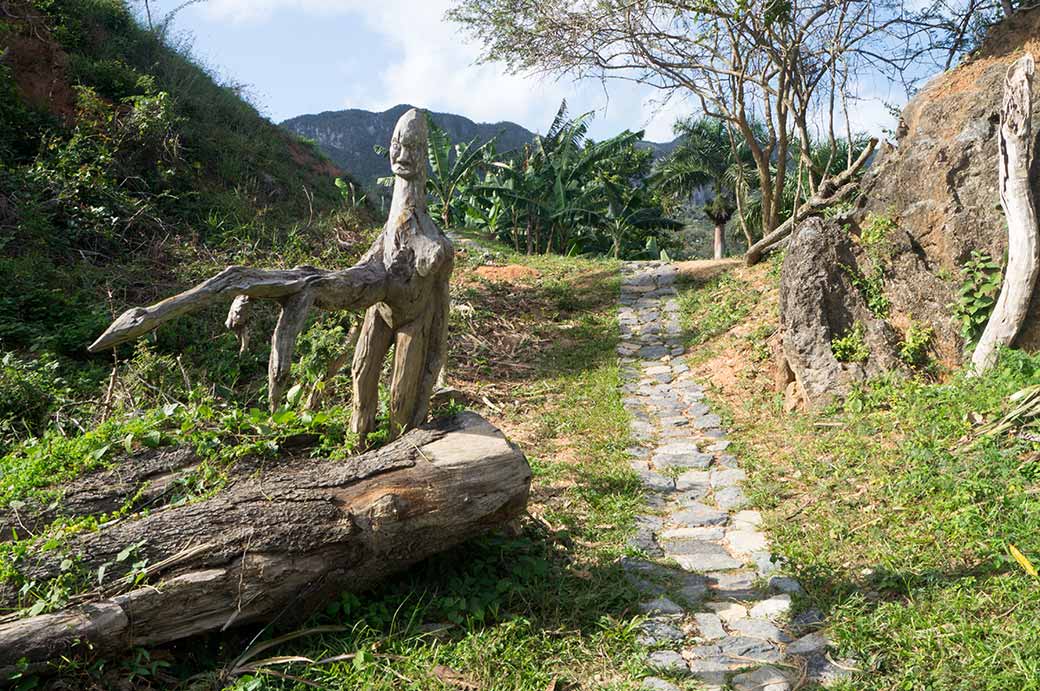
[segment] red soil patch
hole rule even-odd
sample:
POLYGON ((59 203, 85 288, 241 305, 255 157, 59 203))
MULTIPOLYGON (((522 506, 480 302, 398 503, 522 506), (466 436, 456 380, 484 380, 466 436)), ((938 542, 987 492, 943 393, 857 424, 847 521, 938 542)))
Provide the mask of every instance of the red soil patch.
POLYGON ((475 273, 486 280, 494 282, 517 283, 522 283, 540 276, 540 272, 533 268, 512 264, 504 266, 481 266, 476 269, 475 273))
POLYGON ((697 281, 705 281, 725 271, 741 265, 743 260, 737 258, 716 260, 694 260, 678 262, 674 265, 681 276, 687 279, 697 281))
POLYGON ((316 157, 308 151, 299 143, 289 137, 288 143, 290 155, 295 163, 299 165, 307 168, 318 174, 325 175, 332 177, 339 177, 343 176, 343 172, 330 161, 316 157))
POLYGON ((42 20, 19 3, 9 9, 9 19, 4 20, 9 30, 0 32, 0 54, 7 50, 3 61, 10 69, 22 100, 32 106, 66 119, 74 117, 76 99, 68 78, 68 55, 50 37, 42 20))
POLYGON ((992 78, 991 70, 1004 71, 1027 51, 1040 61, 1040 8, 1018 13, 1007 21, 995 26, 978 51, 954 69, 939 75, 924 88, 932 99, 978 91, 980 80, 992 78))

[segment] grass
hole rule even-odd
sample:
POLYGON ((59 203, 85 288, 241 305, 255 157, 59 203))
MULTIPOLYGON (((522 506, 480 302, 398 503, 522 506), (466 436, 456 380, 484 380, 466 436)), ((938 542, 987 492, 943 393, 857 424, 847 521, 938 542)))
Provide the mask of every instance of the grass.
MULTIPOLYGON (((1040 583, 1009 553, 1012 544, 1034 563, 1040 562, 1040 541, 1035 530, 1040 514, 1040 445, 1012 434, 976 439, 980 422, 998 419, 1005 412, 1009 395, 1037 380, 1040 357, 1008 351, 999 368, 979 379, 956 374, 938 382, 923 377, 872 381, 857 389, 843 405, 826 411, 785 413, 770 367, 760 359, 751 336, 772 318, 777 296, 775 280, 765 269, 740 269, 734 280, 744 281, 761 301, 745 317, 735 317, 730 330, 704 343, 712 354, 694 369, 713 385, 712 398, 733 419, 735 448, 747 461, 751 502, 765 508, 766 526, 776 550, 808 592, 799 606, 820 608, 829 619, 829 633, 841 655, 854 659, 861 671, 836 688, 862 690, 1040 689, 1040 583)), ((711 318, 707 292, 683 303, 700 307, 686 316, 692 321, 711 318)))
POLYGON ((711 278, 706 281, 689 285, 680 291, 679 298, 683 326, 686 331, 689 345, 694 346, 701 345, 727 331, 749 314, 757 299, 757 292, 746 282, 727 272, 711 278))
MULTIPOLYGON (((547 256, 526 257, 497 246, 461 253, 453 283, 454 305, 448 378, 466 400, 522 446, 534 474, 529 514, 514 535, 493 534, 433 559, 365 594, 346 593, 302 626, 340 628, 286 641, 258 657, 295 655, 315 661, 349 654, 337 662, 234 665, 256 631, 226 634, 106 659, 79 659, 67 665, 61 676, 78 688, 107 688, 115 682, 139 689, 166 688, 178 683, 194 689, 304 689, 302 678, 328 689, 420 689, 485 688, 540 691, 551 688, 635 689, 644 673, 644 649, 636 643, 638 593, 629 585, 618 562, 642 502, 642 488, 627 462, 628 420, 620 401, 616 318, 617 264, 609 261, 547 256), (534 271, 511 283, 483 278, 476 271, 489 251, 494 265, 521 265, 534 271)), ((199 401, 131 421, 121 413, 99 431, 65 440, 76 457, 59 471, 65 480, 92 464, 117 463, 128 426, 139 425, 133 443, 163 443, 193 442, 237 428, 222 417, 241 418, 240 445, 276 442, 280 429, 296 431, 299 418, 273 421, 264 413, 249 414, 226 402, 199 401), (209 406, 213 422, 189 424, 201 406, 209 406), (90 451, 108 446, 93 462, 90 451)), ((6 499, 47 500, 52 467, 42 462, 17 464, 9 453, 4 470, 6 499)), ((50 589, 37 585, 31 594, 56 608, 63 603, 50 589)), ((261 633, 262 641, 294 631, 277 625, 261 633)), ((41 540, 61 535, 69 526, 60 520, 41 540)), ((40 542, 23 540, 7 550, 37 549, 40 542)), ((218 471, 204 491, 220 491, 218 471)), ((73 529, 92 529, 95 519, 73 529)))

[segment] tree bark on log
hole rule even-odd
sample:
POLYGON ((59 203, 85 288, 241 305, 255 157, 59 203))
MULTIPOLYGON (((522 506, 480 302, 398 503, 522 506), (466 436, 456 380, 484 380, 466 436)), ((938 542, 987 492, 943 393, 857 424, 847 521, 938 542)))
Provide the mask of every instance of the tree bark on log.
POLYGON ((1006 78, 999 136, 999 186, 1000 200, 1008 223, 1008 263, 1001 292, 972 357, 974 372, 980 374, 994 366, 1000 346, 1010 346, 1018 334, 1027 315, 1040 269, 1040 228, 1029 177, 1032 160, 1031 89, 1035 66, 1033 57, 1028 53, 1009 68, 1006 78))
POLYGON ((809 216, 843 199, 857 189, 858 183, 852 179, 867 162, 877 146, 878 140, 872 137, 865 149, 851 166, 837 175, 822 182, 814 195, 793 214, 790 218, 749 248, 745 255, 746 266, 751 266, 757 263, 781 241, 790 235, 795 225, 809 216))
MULTIPOLYGON (((196 634, 275 619, 301 619, 336 593, 362 590, 423 559, 515 519, 525 511, 531 475, 524 455, 485 420, 471 412, 412 430, 389 445, 340 463, 300 456, 280 459, 263 471, 237 475, 220 494, 197 503, 157 510, 146 516, 70 537, 66 551, 39 553, 18 566, 24 578, 43 583, 61 574, 61 561, 69 557, 96 582, 97 570, 107 564, 106 576, 98 590, 61 611, 23 619, 0 619, 0 673, 23 660, 35 663, 70 653, 77 644, 102 653, 138 646, 157 645, 196 634), (147 559, 147 584, 126 585, 131 562, 147 559), (130 545, 138 545, 130 559, 117 560, 117 555, 130 545)), ((11 585, 1 585, 0 607, 16 608, 19 594, 11 585)))

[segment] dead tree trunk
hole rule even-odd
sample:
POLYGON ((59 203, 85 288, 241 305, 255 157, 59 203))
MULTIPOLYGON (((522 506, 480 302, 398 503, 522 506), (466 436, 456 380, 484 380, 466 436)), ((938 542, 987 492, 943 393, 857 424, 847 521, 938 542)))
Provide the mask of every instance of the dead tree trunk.
POLYGON ((1029 176, 1032 156, 1031 105, 1032 78, 1035 70, 1034 59, 1028 53, 1009 68, 1006 78, 999 136, 999 186, 1000 200, 1008 221, 1008 264, 1002 288, 994 309, 972 357, 973 370, 980 375, 995 364, 999 347, 1012 345, 1027 315, 1040 268, 1040 249, 1038 219, 1029 176))
MULTIPOLYGON (((23 577, 41 584, 60 575, 62 561, 68 558, 95 584, 99 568, 106 573, 98 589, 64 610, 29 618, 0 620, 0 673, 24 660, 34 663, 69 654, 77 644, 98 653, 159 644, 197 634, 277 618, 299 619, 336 593, 361 590, 414 563, 519 517, 525 509, 531 474, 523 454, 486 421, 470 412, 411 431, 387 446, 340 464, 306 457, 282 458, 271 467, 235 476, 229 487, 218 495, 198 503, 156 510, 149 515, 70 537, 67 551, 39 553, 18 564, 23 577), (135 580, 128 565, 146 559, 145 580, 135 580), (117 560, 117 555, 130 545, 138 545, 130 559, 117 560)), ((18 607, 17 589, 0 585, 0 607, 18 607)))

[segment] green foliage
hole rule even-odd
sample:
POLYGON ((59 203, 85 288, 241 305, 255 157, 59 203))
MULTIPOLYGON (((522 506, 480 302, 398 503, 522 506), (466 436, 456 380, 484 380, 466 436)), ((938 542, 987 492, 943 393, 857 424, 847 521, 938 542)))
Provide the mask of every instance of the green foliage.
POLYGON ((912 320, 903 337, 903 341, 900 347, 899 354, 902 361, 912 367, 920 367, 926 364, 929 358, 928 352, 934 337, 934 330, 928 325, 912 320))
MULTIPOLYGON (((1035 444, 1013 433, 980 436, 972 420, 998 418, 1018 404, 1009 397, 1033 383, 1040 372, 1040 358, 1009 351, 995 370, 980 378, 960 373, 942 383, 896 378, 874 381, 855 391, 842 408, 827 417, 841 423, 825 429, 814 425, 815 417, 788 418, 769 430, 769 439, 784 437, 793 441, 784 458, 777 458, 774 444, 763 446, 756 460, 764 464, 750 491, 755 498, 775 506, 766 519, 783 555, 806 589, 808 602, 827 613, 838 650, 856 655, 862 670, 837 688, 876 691, 883 689, 1031 688, 1038 677, 1035 660, 1040 651, 1036 580, 1019 565, 1008 547, 1012 545, 1035 564, 1040 554, 1040 544, 1034 526, 1040 515, 1034 493, 1038 475, 1035 444), (993 647, 1019 651, 1002 664, 992 665, 993 647), (782 486, 793 492, 790 500, 777 505, 776 494, 782 486), (787 513, 804 506, 799 524, 783 518, 787 513), (801 478, 792 486, 793 473, 801 478)), ((744 438, 763 434, 765 430, 754 424, 744 438)))
POLYGON ((972 347, 980 335, 994 307, 1000 291, 1002 282, 1002 269, 989 255, 973 250, 971 257, 960 270, 961 282, 958 288, 956 301, 950 305, 954 319, 961 324, 961 333, 967 348, 972 347))
POLYGON ((61 379, 57 372, 59 364, 56 360, 45 358, 30 360, 19 358, 15 353, 7 352, 0 361, 0 449, 5 448, 17 440, 29 436, 38 436, 46 429, 51 415, 59 404, 67 400, 70 392, 68 385, 61 379))
POLYGON ((647 239, 677 224, 666 217, 646 184, 651 154, 636 147, 643 133, 627 131, 599 143, 587 139, 589 113, 571 119, 563 102, 547 132, 515 154, 499 161, 492 147, 480 147, 483 160, 471 157, 472 148, 467 145, 456 153, 457 165, 465 164, 472 173, 466 185, 470 194, 460 193, 469 219, 518 251, 530 253, 555 252, 563 254, 610 253, 616 257, 641 255, 647 239), (484 176, 472 182, 478 162, 484 176))
POLYGON ((875 263, 869 275, 865 274, 857 269, 844 264, 839 265, 847 274, 852 285, 859 290, 865 301, 868 308, 874 316, 882 319, 887 317, 890 309, 890 302, 884 291, 884 270, 881 264, 875 263))
POLYGON ((863 326, 857 322, 853 327, 846 332, 843 336, 832 339, 831 344, 832 353, 839 362, 852 363, 863 363, 870 357, 870 351, 865 341, 863 326))
POLYGON ((681 292, 679 298, 682 324, 691 345, 697 345, 728 330, 747 316, 758 301, 760 293, 747 282, 729 273, 725 273, 704 283, 681 292))
POLYGON ((872 213, 867 216, 862 225, 859 240, 860 244, 872 260, 879 264, 890 258, 892 250, 891 241, 891 234, 898 229, 898 223, 890 216, 872 213))

